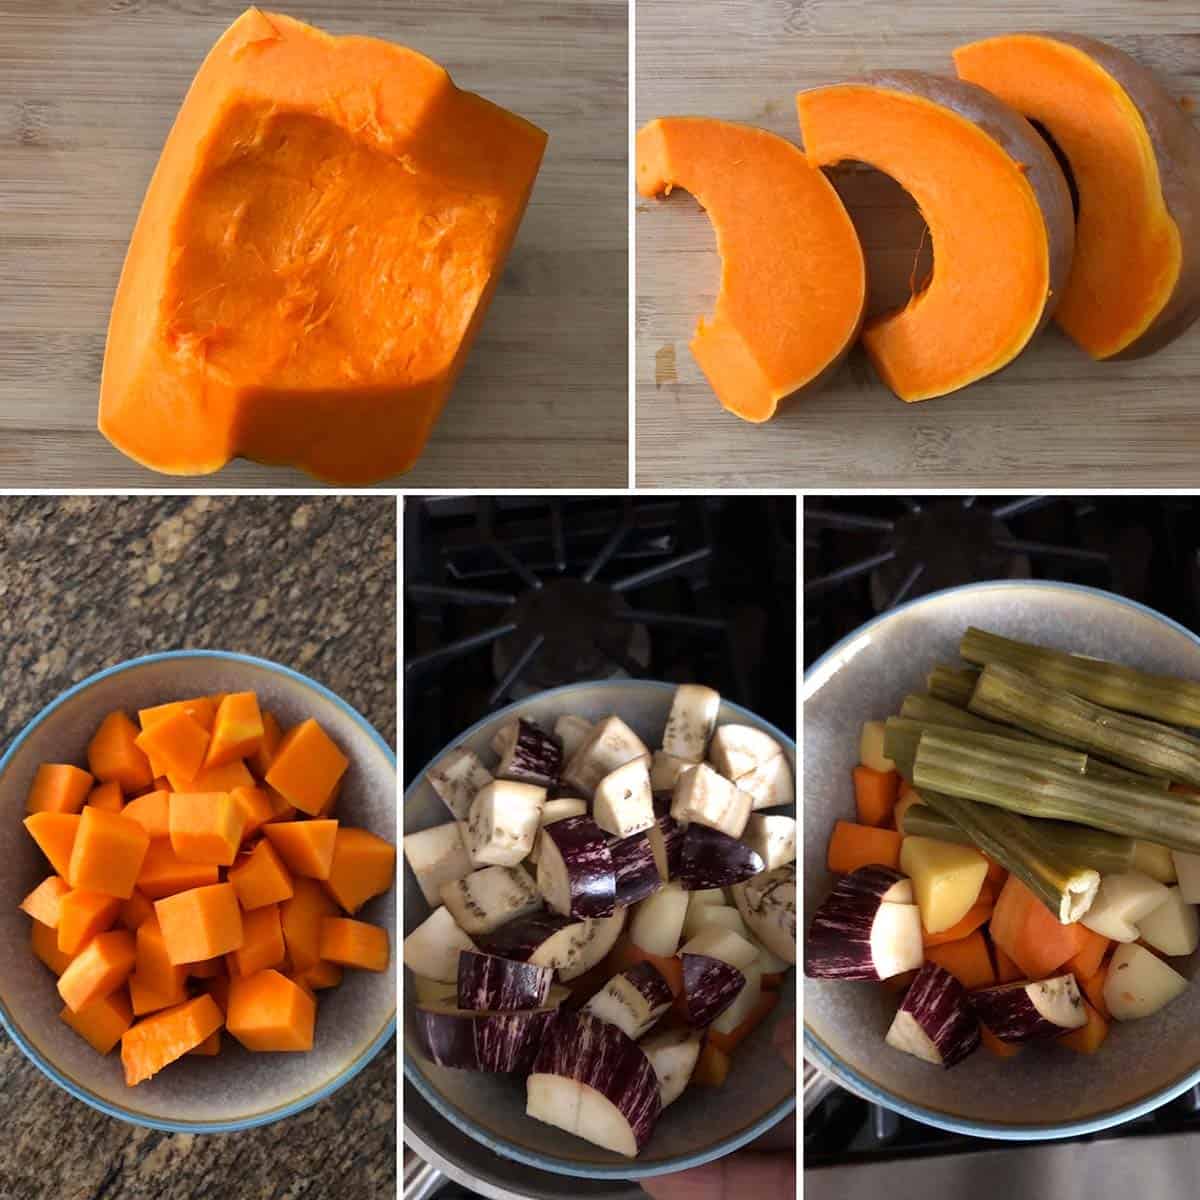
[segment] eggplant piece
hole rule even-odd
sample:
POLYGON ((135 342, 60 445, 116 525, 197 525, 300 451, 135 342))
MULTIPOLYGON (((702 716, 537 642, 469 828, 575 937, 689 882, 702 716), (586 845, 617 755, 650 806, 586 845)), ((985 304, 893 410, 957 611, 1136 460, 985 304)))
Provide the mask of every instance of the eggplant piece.
POLYGON ((659 1081, 661 1103, 664 1108, 680 1096, 690 1080, 701 1050, 702 1034, 684 1029, 672 1029, 657 1033, 639 1043, 655 1071, 659 1081))
POLYGON ((623 838, 649 829, 655 822, 649 772, 644 761, 635 759, 605 776, 596 786, 592 804, 593 819, 604 831, 618 838, 623 838))
POLYGON ((403 837, 403 852, 428 904, 434 908, 441 903, 439 889, 443 883, 462 878, 474 869, 458 823, 448 822, 403 837))
POLYGON ((491 748, 498 758, 502 758, 516 739, 520 719, 513 719, 504 723, 493 735, 489 743, 491 748))
POLYGON ((677 883, 670 883, 635 906, 630 927, 630 941, 648 953, 661 956, 672 956, 678 948, 688 906, 687 892, 677 883))
POLYGON ((615 903, 626 907, 642 900, 662 888, 663 882, 659 871, 649 833, 645 831, 627 837, 611 839, 609 843, 616 879, 615 903))
POLYGON ((757 962, 757 952, 754 946, 734 932, 718 925, 710 925, 686 942, 679 950, 679 954, 701 955, 716 958, 736 968, 744 973, 757 962))
POLYGON ((668 811, 656 814, 655 825, 646 831, 661 879, 668 883, 679 875, 683 842, 684 828, 670 816, 668 811))
POLYGON ((794 964, 796 959, 796 908, 795 863, 764 872, 732 888, 736 906, 751 932, 774 954, 794 964))
POLYGON ((752 811, 741 839, 756 852, 763 861, 765 869, 770 870, 796 860, 796 838, 797 822, 791 817, 777 814, 767 815, 752 811))
POLYGON ((1086 1010, 1073 974, 1067 973, 1052 978, 1033 982, 1023 981, 979 989, 969 994, 969 1002, 977 1018, 1000 1040, 1011 1043, 1018 1043, 1057 1036, 1087 1024, 1086 1010))
POLYGON ((433 788, 457 821, 465 821, 475 796, 479 789, 492 782, 493 777, 474 753, 465 747, 457 747, 448 752, 441 760, 426 772, 426 777, 433 788))
POLYGON ((591 722, 577 715, 565 714, 557 719, 554 728, 554 733, 561 745, 562 760, 564 764, 570 760, 591 734, 594 728, 591 722))
POLYGON ((614 1152, 633 1158, 649 1139, 662 1108, 658 1078, 644 1051, 614 1025, 585 1013, 573 1014, 560 1011, 547 1029, 527 1082, 527 1114, 614 1152))
POLYGON ((601 779, 629 761, 640 758, 649 763, 650 753, 635 733, 618 717, 614 715, 605 718, 595 724, 587 740, 579 747, 563 769, 561 777, 563 782, 590 797, 601 779))
POLYGON ((592 934, 586 920, 566 917, 547 909, 526 914, 477 939, 480 949, 489 954, 550 969, 560 969, 574 966, 592 934))
POLYGON ((519 719, 514 734, 501 755, 501 759, 495 773, 498 778, 547 788, 557 782, 562 769, 562 749, 556 737, 543 731, 527 720, 519 719))
POLYGON ((544 828, 537 870, 538 886, 550 907, 566 916, 597 917, 610 915, 614 911, 616 879, 607 837, 597 824, 588 816, 576 816, 557 821, 544 828))
POLYGON ((475 950, 475 944, 461 928, 448 907, 438 907, 415 929, 404 938, 403 957, 405 964, 415 975, 449 984, 457 982, 458 961, 461 950, 475 950))
POLYGON ((662 750, 668 754, 695 763, 703 760, 717 720, 721 699, 719 693, 703 685, 685 684, 676 688, 663 735, 662 750))
POLYGON ((911 882, 892 869, 881 866, 861 868, 842 879, 814 915, 805 944, 805 974, 810 978, 856 980, 884 980, 919 967, 925 961, 920 910, 912 902, 911 882))
POLYGON ((546 825, 568 817, 586 815, 588 810, 587 800, 576 797, 557 797, 546 799, 542 807, 540 823, 528 856, 530 860, 536 863, 540 855, 542 831, 546 825))
POLYGON ((475 935, 489 933, 506 923, 533 911, 541 906, 541 896, 536 885, 521 867, 490 866, 475 871, 460 880, 443 884, 440 891, 442 901, 458 924, 466 933, 475 935))
POLYGON ((545 1008, 553 976, 552 968, 473 951, 462 951, 459 957, 457 984, 457 1006, 463 1010, 494 1012, 545 1008))
POLYGON ((721 959, 703 954, 684 952, 680 955, 682 962, 683 988, 688 1024, 694 1028, 706 1027, 731 1005, 746 983, 746 977, 742 971, 721 959))
POLYGON ((779 743, 767 733, 750 726, 735 724, 726 724, 715 729, 709 748, 709 760, 725 778, 734 781, 752 772, 774 758, 782 756, 783 750, 779 743))
POLYGON ((927 962, 921 968, 905 995, 885 1039, 892 1047, 931 1063, 947 1068, 961 1061, 972 1053, 980 1043, 979 1024, 969 1004, 967 991, 956 978, 936 963, 927 962))
POLYGON ((418 1045, 430 1060, 439 1066, 490 1073, 527 1073, 531 1067, 546 1034, 559 1014, 559 1010, 551 1007, 527 1011, 487 1012, 457 1009, 452 1003, 419 1004, 415 1010, 415 1025, 418 1045))
POLYGON ((791 766, 786 756, 780 755, 769 760, 736 780, 737 787, 752 798, 752 807, 754 811, 781 806, 792 805, 795 801, 795 785, 791 766))
POLYGON ((609 917, 589 918, 585 923, 585 939, 575 962, 558 970, 559 979, 566 982, 583 975, 601 962, 612 949, 625 927, 628 910, 619 906, 609 917))
POLYGON ((540 825, 546 792, 543 786, 504 780, 496 780, 479 790, 471 806, 466 824, 465 839, 472 862, 476 865, 516 866, 529 854, 540 825))
POLYGON ((690 905, 683 927, 682 936, 687 940, 697 935, 709 926, 717 926, 730 930, 747 941, 751 941, 751 935, 737 909, 731 906, 706 904, 699 906, 690 905))
POLYGON ((635 1040, 645 1034, 670 1007, 674 999, 670 986, 655 966, 648 962, 641 962, 610 979, 607 984, 584 1005, 583 1010, 617 1026, 629 1037, 635 1040))
POLYGON ((453 1005, 457 1002, 457 990, 443 981, 431 979, 414 974, 412 981, 411 989, 418 1004, 434 1002, 453 1005))
POLYGON ((668 753, 662 750, 656 750, 653 755, 650 770, 652 792, 656 797, 664 795, 670 796, 673 792, 679 777, 683 772, 696 764, 668 753))
POLYGON ((751 1016, 761 1000, 763 990, 762 986, 763 970, 761 964, 756 961, 741 969, 745 977, 745 984, 735 997, 732 1003, 714 1019, 709 1027, 710 1032, 730 1035, 751 1016))
POLYGON ((670 815, 681 824, 697 823, 711 828, 732 838, 740 837, 747 823, 753 804, 752 798, 706 763, 701 763, 689 768, 680 775, 673 794, 670 815))
POLYGON ((690 823, 684 833, 679 872, 680 879, 685 889, 694 890, 726 887, 742 882, 764 871, 766 865, 758 853, 744 842, 702 824, 690 823))

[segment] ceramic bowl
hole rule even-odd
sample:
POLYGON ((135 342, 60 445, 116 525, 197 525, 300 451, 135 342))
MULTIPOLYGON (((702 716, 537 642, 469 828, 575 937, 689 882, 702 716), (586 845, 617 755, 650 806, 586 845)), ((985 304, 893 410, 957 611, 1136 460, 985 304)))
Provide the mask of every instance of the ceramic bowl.
MULTIPOLYGON (((407 1077, 432 1106, 462 1131, 497 1153, 543 1170, 592 1178, 636 1179, 676 1171, 720 1157, 762 1134, 795 1107, 795 1073, 770 1046, 774 1026, 795 1009, 793 989, 786 990, 772 1017, 740 1046, 726 1083, 719 1089, 690 1090, 665 1110, 647 1145, 636 1159, 628 1159, 525 1116, 525 1092, 523 1079, 438 1068, 417 1049, 413 1026, 411 997, 406 1004, 404 1069, 407 1077)), ((492 764, 491 738, 505 722, 522 715, 550 729, 559 716, 571 712, 592 720, 615 712, 651 746, 659 744, 674 691, 672 684, 638 680, 616 680, 564 686, 512 705, 479 722, 445 749, 464 744, 492 764)), ((404 796, 404 830, 406 834, 448 821, 448 812, 421 772, 404 796)), ((794 767, 794 743, 777 729, 735 704, 723 702, 717 722, 750 724, 769 733, 783 745, 794 767)), ((405 869, 404 920, 406 934, 422 922, 430 911, 410 870, 405 869)))
MULTIPOLYGON (((1153 1017, 1125 1024, 1115 1021, 1101 1053, 1083 1057, 1058 1046, 1029 1048, 1016 1058, 1001 1061, 982 1051, 949 1070, 940 1070, 886 1046, 883 1039, 895 1010, 895 999, 879 985, 805 980, 805 1056, 850 1090, 910 1117, 959 1132, 1008 1139, 1054 1138, 1104 1129, 1152 1110, 1200 1080, 1200 988, 1193 987, 1153 1017)), ((840 642, 807 672, 804 687, 804 910, 810 914, 827 895, 833 881, 825 866, 826 844, 835 819, 855 819, 849 773, 857 761, 860 724, 895 713, 907 692, 924 690, 924 675, 935 663, 958 661, 957 644, 967 625, 1163 673, 1200 680, 1200 638, 1153 610, 1109 593, 1065 584, 1014 581, 978 584, 932 594, 879 617, 840 642)), ((1197 956, 1171 964, 1191 978, 1197 970, 1197 956)))
MULTIPOLYGON (((315 1104, 358 1073, 388 1040, 395 1028, 395 974, 347 971, 342 986, 321 992, 314 1051, 301 1054, 250 1054, 225 1035, 220 1057, 189 1057, 133 1089, 124 1084, 118 1050, 103 1058, 59 1019, 62 1004, 49 971, 33 957, 29 947, 29 918, 16 908, 22 897, 50 872, 48 865, 22 825, 27 792, 37 764, 46 761, 84 763, 87 741, 104 715, 115 709, 130 711, 190 695, 252 689, 285 727, 314 716, 350 759, 337 815, 348 824, 362 826, 391 841, 395 839, 396 767, 391 748, 360 714, 320 684, 279 664, 243 655, 213 651, 179 651, 133 660, 93 675, 54 700, 25 727, 0 760, 0 860, 5 863, 0 892, 0 1017, 8 1033, 43 1072, 74 1096, 105 1113, 144 1126, 193 1133, 229 1132, 275 1121, 315 1104)), ((386 927, 395 945, 396 893, 394 889, 363 907, 361 918, 386 927)))

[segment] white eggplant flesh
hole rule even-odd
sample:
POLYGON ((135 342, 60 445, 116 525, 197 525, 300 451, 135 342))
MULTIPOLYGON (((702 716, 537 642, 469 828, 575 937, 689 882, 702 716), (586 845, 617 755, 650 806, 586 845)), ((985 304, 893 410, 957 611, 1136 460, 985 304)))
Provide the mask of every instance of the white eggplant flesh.
POLYGON ((670 815, 679 824, 699 823, 735 839, 740 837, 747 823, 753 804, 752 798, 706 763, 700 763, 680 775, 673 794, 670 815))
POLYGON ((507 740, 495 773, 497 778, 536 785, 545 788, 557 783, 562 767, 562 749, 556 737, 543 731, 531 722, 519 718, 514 733, 507 740))
POLYGON ((457 822, 448 822, 403 837, 403 852, 427 902, 432 908, 440 904, 440 888, 443 883, 462 878, 474 869, 471 858, 457 822))
POLYGON ((652 792, 656 795, 672 793, 680 775, 695 764, 688 760, 676 757, 661 750, 656 750, 653 755, 650 771, 652 792))
POLYGON ((455 1005, 457 998, 457 990, 443 981, 414 974, 412 978, 411 990, 418 1004, 426 1004, 433 1003, 455 1005))
POLYGON ((465 836, 471 860, 476 865, 516 866, 529 855, 540 826, 546 792, 544 786, 498 779, 479 790, 472 804, 467 820, 465 836))
POLYGON ((966 991, 957 979, 935 963, 928 962, 921 969, 906 992, 885 1039, 890 1046, 934 1065, 949 1068, 973 1053, 980 1043, 979 1024, 969 1005, 966 991))
POLYGON ((649 771, 643 759, 635 759, 611 772, 598 782, 594 791, 592 810, 593 819, 600 828, 617 838, 624 838, 651 828, 655 822, 649 771))
POLYGON ((678 948, 688 908, 688 894, 679 883, 671 883, 633 907, 629 939, 647 953, 662 956, 672 956, 678 948))
POLYGON ((703 1034, 683 1029, 673 1029, 656 1033, 639 1043, 655 1071, 659 1081, 661 1103, 664 1108, 680 1096, 689 1083, 701 1050, 703 1034))
POLYGON ((685 829, 667 813, 657 814, 655 825, 647 831, 657 868, 664 883, 669 882, 678 877, 685 829))
POLYGON ((1087 928, 1100 935, 1122 943, 1134 942, 1138 936, 1137 923, 1167 899, 1167 886, 1138 871, 1129 871, 1104 875, 1099 889, 1091 905, 1079 921, 1087 928))
POLYGON ((538 886, 550 907, 564 915, 579 917, 598 917, 610 915, 615 909, 616 875, 607 836, 588 816, 577 816, 554 822, 544 828, 537 868, 538 886))
POLYGON ((1200 903, 1200 854, 1176 851, 1172 850, 1172 858, 1179 886, 1184 899, 1191 903, 1200 903))
POLYGON ((459 925, 448 907, 438 907, 424 921, 405 937, 403 945, 403 957, 405 964, 414 974, 446 985, 457 983, 459 954, 464 950, 475 950, 475 943, 459 925))
POLYGON ((703 760, 715 727, 721 701, 719 693, 705 686, 685 683, 676 689, 665 727, 662 744, 663 751, 677 758, 697 763, 703 760))
POLYGON ((779 755, 737 779, 736 783, 739 789, 751 797, 753 811, 792 805, 795 801, 795 785, 791 766, 786 756, 779 755))
POLYGON ((791 968, 791 963, 775 954, 750 932, 747 927, 746 937, 756 949, 758 953, 758 961, 766 975, 781 975, 791 968))
POLYGON ((554 728, 554 733, 561 745, 563 763, 568 762, 587 739, 593 731, 593 724, 584 718, 573 714, 564 714, 557 719, 554 728))
POLYGON ((709 1028, 716 1033, 730 1034, 748 1019, 761 999, 763 970, 757 961, 740 969, 745 979, 745 983, 730 1005, 713 1020, 709 1028))
POLYGON ((617 716, 611 715, 596 723, 587 739, 570 758, 562 772, 561 781, 590 798, 600 780, 627 762, 640 758, 649 763, 651 754, 634 731, 617 716))
POLYGON ((692 909, 706 906, 722 906, 728 903, 724 888, 718 887, 703 889, 689 889, 689 913, 692 909))
POLYGON ((1200 918, 1195 907, 1184 900, 1178 886, 1169 887, 1167 898, 1157 907, 1139 921, 1137 927, 1141 940, 1162 953, 1172 957, 1191 955, 1200 943, 1200 918))
POLYGON ((1001 1041, 1019 1043, 1062 1035, 1087 1023, 1086 1009, 1073 974, 1067 973, 1051 978, 1034 982, 1023 981, 979 989, 969 994, 969 1002, 979 1020, 1001 1041))
POLYGON ((1110 961, 1103 992, 1105 1003, 1114 1019, 1125 1021, 1151 1016, 1187 990, 1188 980, 1146 948, 1136 944, 1117 946, 1110 961))
POLYGON ((447 1004, 418 1005, 415 1012, 417 1040, 423 1052, 438 1066, 491 1073, 524 1073, 529 1070, 539 1050, 546 1032, 559 1014, 554 1008, 521 1011, 487 1012, 462 1010, 447 1004))
POLYGON ((586 937, 574 963, 558 970, 559 979, 565 982, 577 978, 599 964, 609 953, 624 930, 629 909, 618 907, 610 916, 586 920, 586 937))
POLYGON ((501 759, 516 739, 518 727, 518 719, 514 718, 501 726, 492 737, 489 744, 492 750, 501 759))
POLYGON ((1171 850, 1167 847, 1142 841, 1135 841, 1132 865, 1133 869, 1139 871, 1164 884, 1173 884, 1177 882, 1177 875, 1171 850))
POLYGON ((766 815, 756 812, 751 812, 741 839, 758 853, 764 864, 764 869, 770 870, 796 860, 797 823, 792 817, 776 814, 766 815))
POLYGON ((717 926, 730 930, 749 942, 751 936, 740 914, 735 907, 720 905, 705 905, 698 908, 689 907, 682 931, 682 937, 687 940, 695 936, 708 926, 717 926))
POLYGON ((504 924, 536 910, 541 906, 542 898, 535 883, 521 867, 489 866, 475 871, 462 879, 444 884, 440 891, 442 901, 460 927, 469 935, 490 933, 504 924))
POLYGON ((708 759, 724 777, 730 780, 735 780, 750 773, 772 759, 782 755, 782 748, 776 740, 764 732, 751 726, 735 724, 728 724, 717 727, 713 734, 709 747, 708 759))
POLYGON ((860 737, 859 759, 860 763, 874 770, 886 773, 895 770, 895 763, 883 753, 886 733, 886 724, 881 721, 869 721, 864 723, 860 737))
POLYGON ((545 1006, 553 976, 551 968, 473 951, 461 951, 459 959, 456 1000, 459 1009, 477 1011, 508 1011, 536 1009, 545 1006))
POLYGON ((609 844, 616 878, 615 904, 620 905, 630 905, 639 902, 662 888, 664 883, 660 875, 649 832, 645 831, 623 838, 612 839, 609 844))
POLYGON ((457 821, 465 821, 476 794, 481 788, 492 782, 493 777, 474 753, 465 747, 458 747, 448 752, 440 761, 427 771, 426 776, 430 784, 457 821))
POLYGON ((796 907, 795 864, 791 863, 773 870, 764 872, 733 888, 735 903, 752 934, 774 954, 794 965, 796 960, 796 907))
POLYGON ((561 971, 576 965, 591 940, 592 933, 587 920, 567 917, 541 908, 505 924, 494 931, 480 936, 478 940, 480 949, 487 953, 549 969, 561 971))
POLYGON ((672 991, 660 972, 650 962, 642 962, 615 976, 583 1006, 583 1010, 615 1025, 630 1038, 636 1040, 648 1032, 663 1014, 670 1008, 674 998, 672 991))
POLYGON ((572 796, 544 800, 539 827, 528 857, 535 864, 539 857, 543 829, 547 825, 559 820, 575 816, 583 816, 587 814, 587 801, 572 796))
POLYGON ((680 954, 706 955, 723 961, 743 971, 747 970, 758 963, 757 951, 753 945, 733 931, 718 925, 709 925, 684 943, 679 950, 680 954))

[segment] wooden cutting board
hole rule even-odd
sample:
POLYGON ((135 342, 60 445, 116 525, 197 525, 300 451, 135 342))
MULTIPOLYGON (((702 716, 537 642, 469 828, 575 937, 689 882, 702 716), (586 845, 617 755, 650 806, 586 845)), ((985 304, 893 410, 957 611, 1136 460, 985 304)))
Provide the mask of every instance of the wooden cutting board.
MULTIPOLYGON (((550 142, 527 214, 474 351, 421 462, 395 485, 420 487, 625 485, 627 478, 627 7, 624 0, 563 4, 556 0, 335 0, 324 3, 280 2, 289 14, 337 33, 369 34, 407 44, 445 64, 458 84, 516 111, 548 131, 550 142)), ((186 88, 207 50, 249 0, 7 0, 0 4, 0 486, 148 487, 315 486, 304 474, 240 461, 202 480, 159 476, 122 457, 95 429, 98 386, 111 300, 141 198, 186 88)))
MULTIPOLYGON (((1160 354, 1136 363, 1095 363, 1051 326, 1004 372, 947 397, 906 406, 878 382, 862 350, 856 348, 826 390, 797 400, 769 425, 750 426, 722 410, 686 347, 700 315, 712 312, 720 273, 711 226, 693 199, 677 191, 668 201, 636 199, 636 284, 637 480, 642 486, 760 487, 1035 487, 1194 486, 1200 482, 1200 324, 1160 354)), ((1075 31, 1112 42, 1156 72, 1177 97, 1200 97, 1200 8, 1171 0, 1057 0, 1053 5, 1016 0, 945 2, 934 0, 691 0, 684 13, 673 0, 639 0, 637 8, 637 123, 670 114, 701 114, 760 125, 798 142, 794 92, 878 69, 912 68, 954 75, 950 54, 956 45, 988 35, 1049 27, 1075 31)), ((903 304, 923 225, 906 193, 875 171, 839 168, 834 177, 863 237, 872 279, 872 312, 903 304)))

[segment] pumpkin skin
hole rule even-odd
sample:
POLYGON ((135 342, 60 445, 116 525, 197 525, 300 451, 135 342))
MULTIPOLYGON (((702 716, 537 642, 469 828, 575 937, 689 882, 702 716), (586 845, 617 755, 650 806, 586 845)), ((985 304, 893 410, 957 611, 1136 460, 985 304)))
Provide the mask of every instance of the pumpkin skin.
POLYGON ((120 451, 156 471, 173 474, 213 473, 235 456, 296 466, 323 480, 344 485, 372 483, 407 469, 416 461, 460 372, 509 252, 540 164, 547 136, 526 121, 454 85, 441 67, 414 51, 370 38, 333 36, 285 16, 250 9, 214 45, 192 82, 147 190, 114 300, 100 392, 99 429, 120 451))

